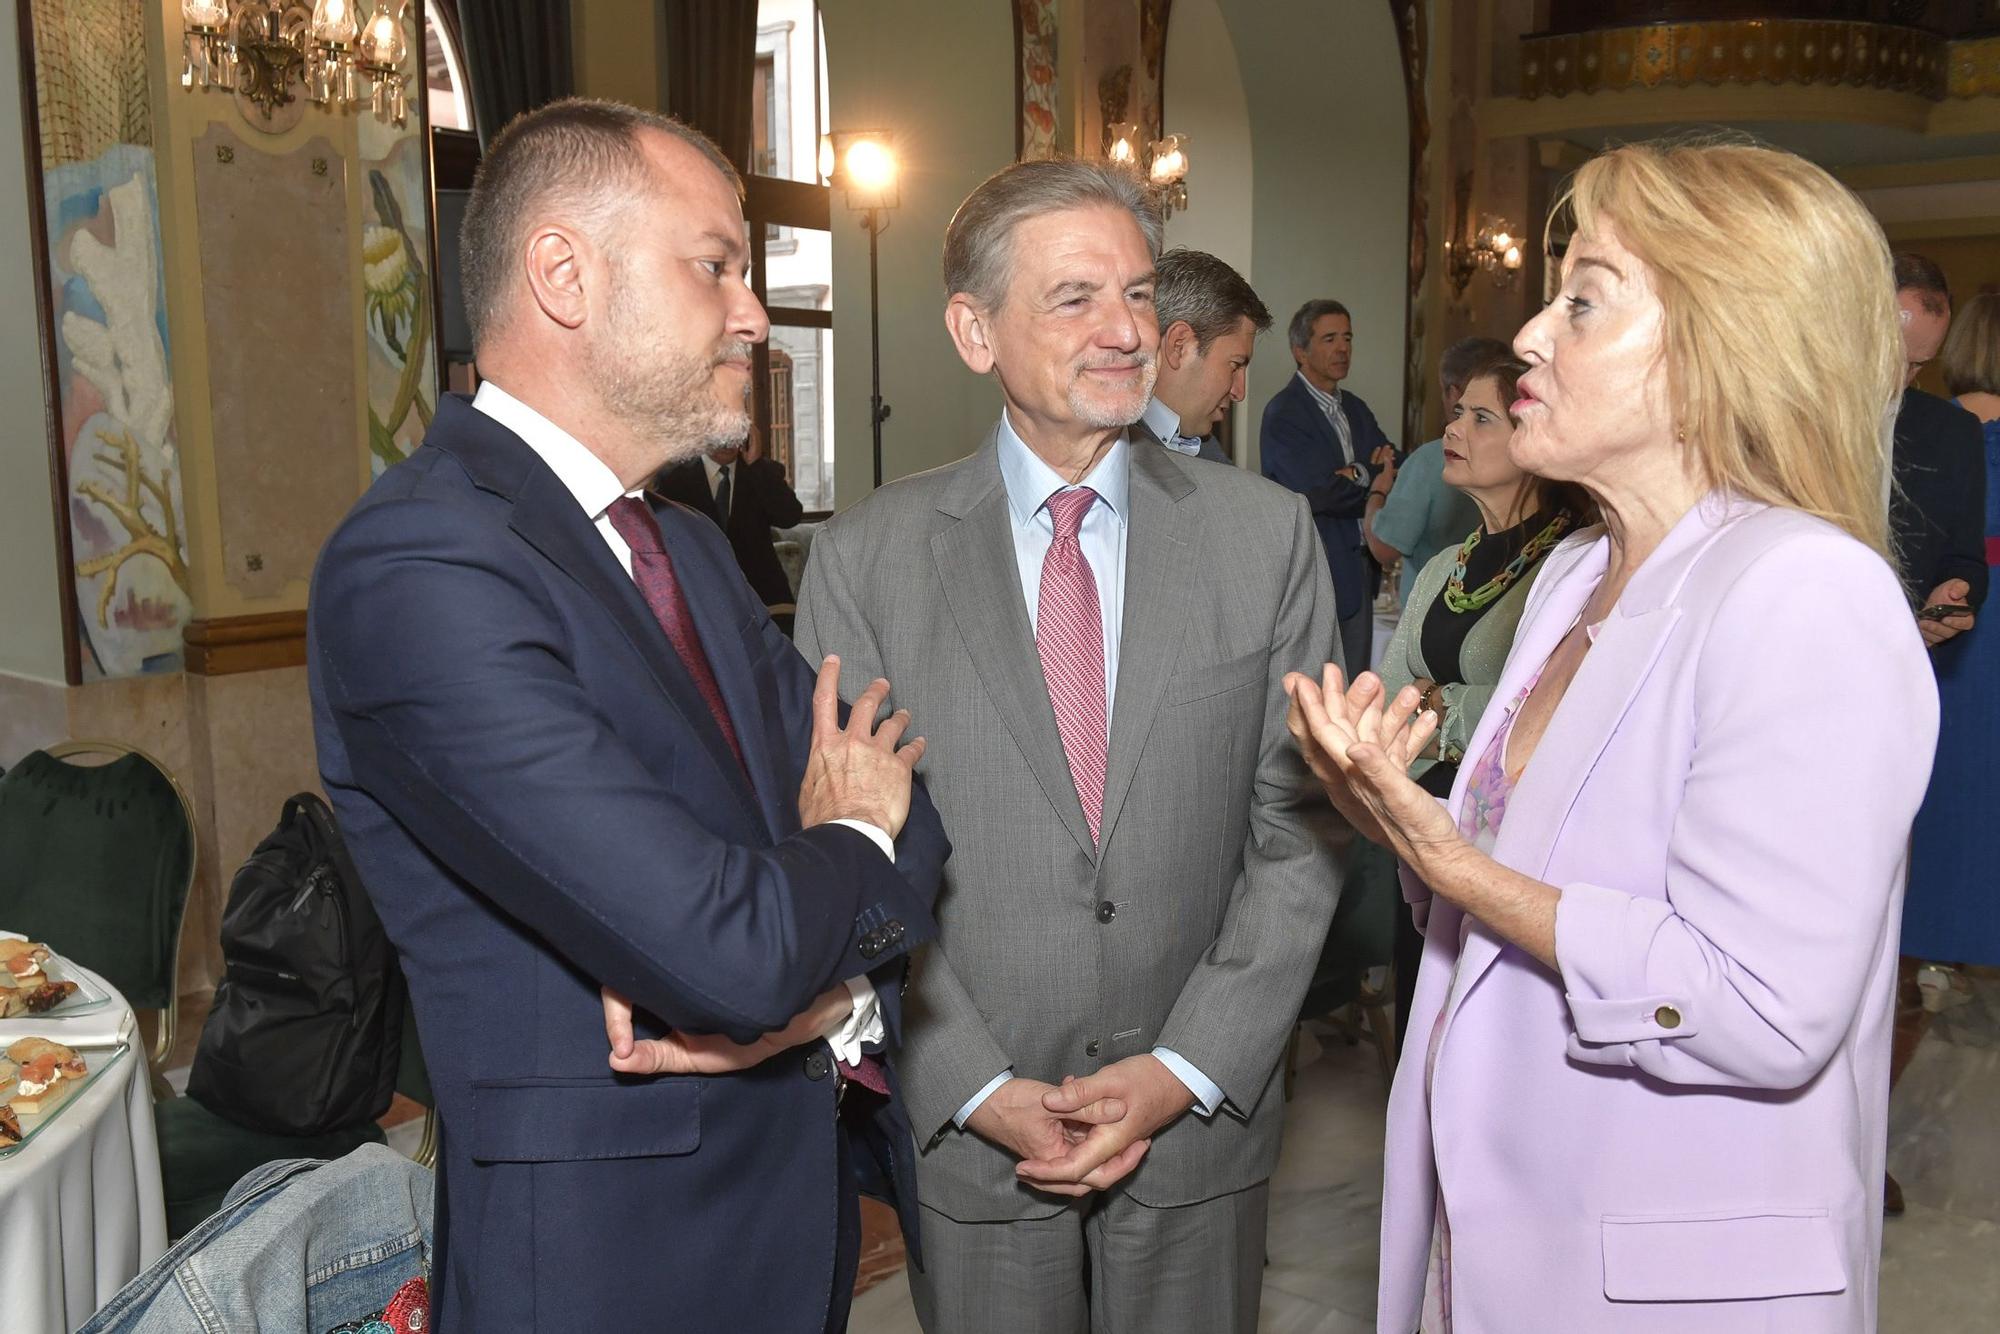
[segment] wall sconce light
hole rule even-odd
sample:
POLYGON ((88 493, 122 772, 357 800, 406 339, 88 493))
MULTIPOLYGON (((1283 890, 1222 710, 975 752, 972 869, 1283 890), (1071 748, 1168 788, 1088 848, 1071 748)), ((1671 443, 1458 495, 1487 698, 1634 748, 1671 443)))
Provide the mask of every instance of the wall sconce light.
POLYGON ((1186 135, 1169 134, 1158 140, 1146 141, 1137 125, 1128 122, 1108 125, 1106 156, 1111 162, 1131 166, 1142 171, 1154 187, 1164 217, 1170 218, 1175 210, 1184 210, 1189 205, 1186 181, 1189 166, 1186 135))
POLYGON ((1503 219, 1489 217, 1469 242, 1461 243, 1449 238, 1445 242, 1446 270, 1455 297, 1461 298, 1475 273, 1483 271, 1491 275, 1496 286, 1502 290, 1510 289, 1523 263, 1523 253, 1520 241, 1511 225, 1503 219))
POLYGON ((377 0, 373 14, 364 23, 359 15, 369 0, 364 0, 199 0, 183 0, 183 89, 223 89, 257 108, 267 129, 280 109, 296 101, 293 84, 301 85, 311 103, 340 115, 355 109, 359 101, 358 76, 370 80, 372 111, 379 120, 400 127, 407 123, 407 78, 401 67, 409 52, 403 24, 407 0, 377 0))
POLYGON ((892 137, 887 131, 834 131, 822 137, 819 154, 819 173, 830 187, 844 192, 848 209, 862 211, 861 225, 869 234, 871 368, 872 374, 871 414, 874 486, 879 489, 883 482, 883 424, 892 412, 881 395, 879 327, 879 235, 886 229, 888 212, 900 205, 899 168, 892 137))

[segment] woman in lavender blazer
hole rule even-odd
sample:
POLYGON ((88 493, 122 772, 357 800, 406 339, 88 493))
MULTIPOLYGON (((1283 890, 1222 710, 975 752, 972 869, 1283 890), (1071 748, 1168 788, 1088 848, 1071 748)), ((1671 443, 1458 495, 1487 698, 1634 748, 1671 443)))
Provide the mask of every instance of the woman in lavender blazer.
POLYGON ((1891 1008, 1907 840, 1932 757, 1938 710, 1929 666, 1886 555, 1887 438, 1901 367, 1888 248, 1861 205, 1816 167, 1770 149, 1714 145, 1622 147, 1577 174, 1561 295, 1515 341, 1527 363, 1510 454, 1527 471, 1585 486, 1606 518, 1550 555, 1448 802, 1440 806, 1404 775, 1436 724, 1408 690, 1387 701, 1376 678, 1290 677, 1293 732, 1339 808, 1403 859, 1405 895, 1427 922, 1422 971, 1389 1113, 1378 1324, 1381 1332, 1839 1334, 1875 1329, 1891 1008))

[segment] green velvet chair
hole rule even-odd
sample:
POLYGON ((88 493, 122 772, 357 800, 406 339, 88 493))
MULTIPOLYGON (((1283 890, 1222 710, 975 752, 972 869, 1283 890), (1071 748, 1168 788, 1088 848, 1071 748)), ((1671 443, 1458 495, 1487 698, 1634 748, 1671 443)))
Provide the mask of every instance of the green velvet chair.
MULTIPOLYGON (((173 1046, 177 1017, 176 956, 197 854, 192 806, 162 766, 141 751, 112 743, 74 742, 32 753, 0 777, 0 926, 25 933, 102 975, 137 1009, 159 1010, 162 1016, 152 1062, 160 1069, 173 1046), (87 765, 68 761, 89 756, 109 761, 87 765)), ((338 1158, 367 1142, 384 1143, 384 1131, 373 1122, 314 1137, 270 1135, 237 1125, 186 1097, 160 1097, 154 1107, 170 1237, 176 1239, 217 1209, 236 1180, 267 1161, 301 1157, 338 1158)), ((432 1096, 414 1031, 407 1021, 397 1088, 429 1108, 432 1096)), ((434 1147, 434 1121, 426 1120, 425 1148, 434 1147)))
POLYGON ((31 753, 0 778, 0 926, 26 934, 106 978, 136 1010, 156 1010, 161 1016, 152 1055, 157 1070, 171 1049, 177 1024, 177 957, 183 918, 197 860, 193 809, 180 787, 154 758, 131 747, 105 742, 72 742, 31 753), (103 763, 73 763, 88 756, 103 763))

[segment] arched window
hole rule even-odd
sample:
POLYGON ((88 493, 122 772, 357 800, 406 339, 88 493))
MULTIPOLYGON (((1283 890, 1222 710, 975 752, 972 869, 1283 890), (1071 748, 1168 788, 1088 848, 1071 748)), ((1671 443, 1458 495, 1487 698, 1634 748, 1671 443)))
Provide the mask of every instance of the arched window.
POLYGON ((432 6, 425 6, 425 59, 430 127, 471 132, 474 128, 464 62, 453 25, 432 6))

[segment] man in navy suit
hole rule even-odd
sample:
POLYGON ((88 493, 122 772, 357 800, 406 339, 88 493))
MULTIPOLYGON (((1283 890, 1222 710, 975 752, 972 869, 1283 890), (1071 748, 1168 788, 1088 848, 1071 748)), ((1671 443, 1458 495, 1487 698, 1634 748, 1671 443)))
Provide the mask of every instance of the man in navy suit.
POLYGON ((489 148, 465 218, 464 285, 483 385, 472 402, 446 398, 421 448, 378 480, 326 545, 314 582, 309 621, 313 709, 321 772, 362 878, 402 958, 442 1122, 432 1292, 436 1329, 750 1330, 810 1334, 844 1327, 859 1243, 855 1180, 891 1189, 910 1218, 910 1136, 886 1053, 897 1033, 905 953, 936 933, 930 907, 949 845, 911 770, 922 751, 901 711, 875 726, 887 681, 840 707, 834 659, 815 676, 768 619, 713 523, 641 492, 659 468, 745 438, 751 350, 769 324, 748 286, 740 180, 711 143, 669 119, 613 104, 566 101, 517 119, 489 148))
POLYGON ((1368 668, 1372 642, 1372 602, 1378 572, 1364 543, 1361 526, 1371 482, 1393 451, 1370 408, 1359 397, 1340 388, 1350 369, 1353 339, 1352 322, 1347 308, 1336 300, 1320 299, 1306 302, 1292 317, 1288 339, 1299 371, 1264 409, 1260 438, 1263 476, 1307 498, 1327 556, 1335 590, 1344 668, 1353 674, 1368 668))

